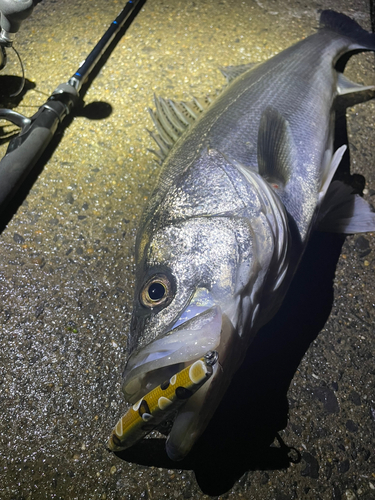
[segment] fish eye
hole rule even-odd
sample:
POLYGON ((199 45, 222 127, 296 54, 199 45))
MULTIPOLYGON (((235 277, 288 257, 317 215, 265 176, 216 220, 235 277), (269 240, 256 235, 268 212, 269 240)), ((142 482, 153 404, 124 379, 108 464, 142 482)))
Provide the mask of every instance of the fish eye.
POLYGON ((169 279, 164 275, 156 275, 146 282, 140 294, 140 298, 141 304, 147 307, 151 308, 162 305, 166 305, 170 302, 172 297, 171 290, 171 284, 169 279))

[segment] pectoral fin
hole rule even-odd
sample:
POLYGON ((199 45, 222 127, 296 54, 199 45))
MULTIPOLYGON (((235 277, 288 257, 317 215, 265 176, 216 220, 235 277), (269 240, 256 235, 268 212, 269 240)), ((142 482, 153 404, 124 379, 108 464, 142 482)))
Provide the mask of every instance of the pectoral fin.
POLYGON ((274 189, 284 188, 288 181, 297 159, 296 150, 288 121, 274 108, 268 107, 263 113, 260 122, 258 136, 258 147, 257 152, 259 173, 269 182, 274 189))

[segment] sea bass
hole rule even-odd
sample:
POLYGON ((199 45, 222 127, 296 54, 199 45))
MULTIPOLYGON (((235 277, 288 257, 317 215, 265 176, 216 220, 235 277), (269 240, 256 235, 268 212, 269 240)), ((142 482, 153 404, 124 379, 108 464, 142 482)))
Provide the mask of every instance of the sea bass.
POLYGON ((151 112, 159 134, 152 133, 160 148, 157 153, 162 161, 159 181, 144 212, 137 237, 136 248, 137 275, 133 315, 128 343, 129 358, 125 369, 123 388, 126 400, 135 406, 149 392, 212 350, 218 353, 218 360, 208 381, 177 410, 166 444, 167 454, 174 460, 181 459, 187 454, 210 420, 258 330, 271 319, 280 306, 314 227, 320 224, 327 229, 349 233, 375 230, 375 215, 363 199, 353 194, 351 188, 337 181, 331 182, 346 147, 333 150, 336 96, 374 90, 351 82, 335 68, 340 56, 359 50, 375 50, 375 37, 345 15, 327 10, 322 12, 317 32, 261 64, 223 69, 229 84, 212 104, 196 99, 191 103, 177 103, 170 100, 156 99, 156 112, 151 112))

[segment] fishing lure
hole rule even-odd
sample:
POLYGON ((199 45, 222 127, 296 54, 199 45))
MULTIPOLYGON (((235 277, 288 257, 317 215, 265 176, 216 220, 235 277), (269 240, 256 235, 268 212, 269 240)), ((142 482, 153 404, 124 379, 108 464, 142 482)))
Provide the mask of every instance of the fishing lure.
POLYGON ((216 363, 218 359, 218 353, 215 351, 209 351, 201 358, 171 377, 171 378, 152 390, 131 407, 128 411, 118 422, 112 433, 108 442, 108 446, 111 451, 121 451, 133 445, 164 422, 199 389, 202 385, 206 383, 213 373, 213 367, 216 363))

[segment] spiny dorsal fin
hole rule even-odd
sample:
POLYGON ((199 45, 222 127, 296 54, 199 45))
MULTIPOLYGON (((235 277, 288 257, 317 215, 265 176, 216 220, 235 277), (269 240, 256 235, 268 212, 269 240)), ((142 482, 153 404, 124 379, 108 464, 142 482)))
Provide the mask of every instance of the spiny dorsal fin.
MULTIPOLYGON (((192 101, 188 102, 177 102, 170 99, 165 99, 154 96, 156 110, 149 109, 150 114, 156 128, 157 134, 149 131, 150 135, 155 141, 159 147, 159 152, 149 148, 149 151, 156 155, 161 164, 167 156, 169 151, 183 132, 198 119, 200 115, 211 103, 212 99, 208 96, 202 99, 192 97, 192 101)), ((222 67, 220 70, 229 83, 242 74, 260 63, 251 63, 243 65, 222 67)))
POLYGON ((226 79, 228 84, 229 83, 231 82, 235 79, 240 75, 256 66, 256 65, 260 63, 248 63, 248 64, 233 66, 228 66, 219 68, 221 72, 226 79))
POLYGON ((285 118, 275 109, 271 107, 267 107, 261 117, 258 134, 257 152, 259 173, 263 177, 276 189, 284 188, 288 181, 294 164, 297 160, 297 154, 289 124, 285 118))
POLYGON ((211 98, 199 99, 193 97, 191 102, 178 102, 168 99, 159 98, 154 96, 156 110, 149 109, 150 114, 156 128, 157 133, 149 131, 150 135, 155 141, 159 147, 159 151, 149 150, 155 154, 162 163, 165 160, 171 148, 186 129, 199 118, 200 114, 208 107, 211 102, 211 98))
MULTIPOLYGON (((154 96, 156 110, 149 109, 151 117, 156 128, 157 134, 153 132, 148 131, 159 147, 159 151, 149 149, 149 151, 156 155, 160 163, 164 161, 173 145, 187 128, 195 122, 201 114, 211 103, 212 99, 208 96, 202 99, 192 97, 192 101, 188 102, 177 102, 170 99, 165 99, 154 96)), ((229 83, 242 74, 257 65, 259 63, 251 63, 243 65, 222 67, 220 70, 229 83)))

